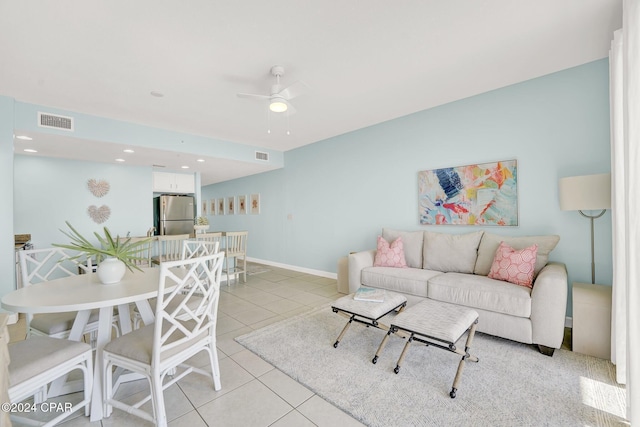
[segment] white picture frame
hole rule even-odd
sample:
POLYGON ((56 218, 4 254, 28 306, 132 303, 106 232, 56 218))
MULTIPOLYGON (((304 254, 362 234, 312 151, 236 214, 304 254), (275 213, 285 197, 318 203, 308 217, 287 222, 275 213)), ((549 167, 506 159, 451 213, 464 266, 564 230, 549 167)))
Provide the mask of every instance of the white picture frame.
POLYGON ((226 198, 226 202, 227 214, 232 215, 236 213, 235 196, 230 196, 226 198))
POLYGON ((251 194, 250 199, 250 204, 249 208, 251 214, 260 214, 260 195, 261 194, 257 193, 255 194, 251 194))

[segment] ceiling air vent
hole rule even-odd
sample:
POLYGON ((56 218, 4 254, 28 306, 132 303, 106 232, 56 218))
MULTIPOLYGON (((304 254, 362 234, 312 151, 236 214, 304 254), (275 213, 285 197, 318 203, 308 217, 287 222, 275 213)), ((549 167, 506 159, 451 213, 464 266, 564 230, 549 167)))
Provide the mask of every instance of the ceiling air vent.
POLYGON ((256 151, 255 154, 255 158, 256 160, 265 161, 269 161, 269 153, 256 151))
POLYGON ((39 112, 38 115, 38 126, 47 128, 51 128, 70 131, 74 131, 74 127, 73 118, 69 117, 39 112))

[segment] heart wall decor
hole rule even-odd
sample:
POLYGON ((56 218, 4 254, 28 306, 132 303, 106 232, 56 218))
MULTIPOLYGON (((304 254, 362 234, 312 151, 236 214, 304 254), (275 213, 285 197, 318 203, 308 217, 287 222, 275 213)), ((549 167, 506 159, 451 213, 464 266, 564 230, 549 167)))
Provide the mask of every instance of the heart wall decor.
POLYGON ((94 206, 96 205, 92 205, 88 207, 87 211, 92 220, 98 224, 102 224, 109 219, 111 212, 109 207, 105 205, 98 207, 94 206))
POLYGON ((89 189, 93 195, 100 198, 104 196, 108 193, 110 189, 110 185, 107 181, 103 180, 89 179, 87 185, 89 189))

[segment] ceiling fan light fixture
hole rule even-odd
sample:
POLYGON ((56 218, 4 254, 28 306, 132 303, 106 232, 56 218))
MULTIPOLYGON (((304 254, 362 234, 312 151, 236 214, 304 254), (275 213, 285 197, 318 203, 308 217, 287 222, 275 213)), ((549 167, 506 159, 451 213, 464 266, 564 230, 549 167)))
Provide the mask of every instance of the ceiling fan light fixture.
POLYGON ((270 103, 269 108, 272 112, 279 113, 285 112, 286 111, 288 107, 286 103, 283 99, 275 98, 277 99, 272 99, 270 103))

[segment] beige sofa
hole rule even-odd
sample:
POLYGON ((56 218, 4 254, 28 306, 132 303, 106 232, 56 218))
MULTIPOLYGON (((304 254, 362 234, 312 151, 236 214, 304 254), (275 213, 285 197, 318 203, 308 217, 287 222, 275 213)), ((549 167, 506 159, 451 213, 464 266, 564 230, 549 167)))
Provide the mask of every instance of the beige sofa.
POLYGON ((541 353, 551 356, 556 348, 560 348, 563 340, 567 297, 567 274, 565 264, 548 262, 548 255, 558 243, 560 236, 539 236, 509 237, 481 231, 459 235, 426 231, 403 231, 384 229, 382 235, 389 243, 402 236, 405 258, 409 268, 374 267, 375 250, 364 251, 350 254, 348 263, 349 275, 349 291, 353 292, 362 285, 369 287, 385 289, 406 295, 409 306, 426 298, 474 308, 479 314, 478 331, 524 343, 537 345, 541 353), (487 277, 497 249, 502 240, 515 249, 522 249, 536 243, 538 247, 533 287, 529 288, 487 277))

